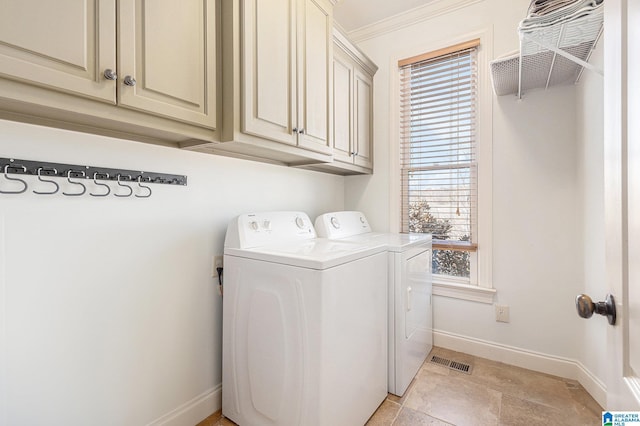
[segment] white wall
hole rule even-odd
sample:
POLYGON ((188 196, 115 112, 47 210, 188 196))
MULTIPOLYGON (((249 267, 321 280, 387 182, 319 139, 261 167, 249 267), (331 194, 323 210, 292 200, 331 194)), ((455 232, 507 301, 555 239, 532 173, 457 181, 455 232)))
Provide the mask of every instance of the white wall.
MULTIPOLYGON (((343 208, 344 177, 269 165, 0 120, 0 151, 4 157, 183 174, 188 175, 188 187, 154 185, 151 199, 77 197, 37 195, 30 193, 0 196, 0 425, 102 425, 194 424, 213 411, 221 392, 221 299, 217 291, 217 280, 211 277, 213 255, 222 253, 227 222, 238 213, 262 210, 305 210, 313 219, 317 214, 343 208)), ((0 175, 0 188, 9 188, 0 175)), ((63 189, 76 190, 67 185, 63 189)))
MULTIPOLYGON (((562 364, 580 359, 582 351, 580 339, 584 327, 575 313, 574 297, 583 286, 581 181, 578 177, 576 110, 576 88, 571 86, 528 92, 520 102, 513 96, 493 97, 493 167, 493 286, 497 291, 496 302, 510 306, 511 323, 496 323, 492 305, 441 297, 434 297, 434 328, 443 334, 497 348, 506 348, 562 364)), ((389 104, 390 70, 399 51, 417 51, 436 40, 456 39, 476 30, 492 30, 494 58, 519 49, 517 25, 526 13, 529 1, 484 0, 473 5, 373 38, 361 41, 358 45, 381 67, 375 77, 375 175, 346 178, 345 207, 365 211, 375 229, 393 229, 390 219, 394 206, 389 205, 389 137, 391 133, 389 104)))

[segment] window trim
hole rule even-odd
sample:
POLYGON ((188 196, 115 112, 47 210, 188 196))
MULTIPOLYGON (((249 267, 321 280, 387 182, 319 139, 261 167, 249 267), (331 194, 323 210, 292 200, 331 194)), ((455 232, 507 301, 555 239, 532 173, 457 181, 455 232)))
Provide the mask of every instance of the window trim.
POLYGON ((390 80, 390 133, 389 137, 390 209, 390 229, 394 232, 400 232, 401 199, 400 188, 401 184, 400 165, 400 134, 399 130, 400 114, 399 61, 443 49, 447 49, 474 39, 480 39, 477 55, 479 73, 478 77, 477 146, 478 180, 477 245, 477 284, 471 284, 459 280, 443 279, 439 276, 434 276, 433 294, 486 303, 493 303, 493 297, 496 292, 493 288, 492 271, 492 184, 493 98, 489 70, 489 61, 493 56, 492 52, 493 40, 492 28, 484 28, 472 32, 399 50, 394 57, 390 58, 389 74, 390 80))
POLYGON ((401 67, 414 64, 418 62, 426 61, 432 59, 442 56, 477 47, 480 45, 480 38, 476 38, 471 40, 450 46, 414 56, 400 60, 398 62, 398 66, 401 67))
POLYGON ((432 285, 432 294, 442 296, 466 300, 488 304, 492 304, 496 290, 492 288, 486 288, 475 285, 466 284, 447 279, 440 279, 434 278, 432 285))
POLYGON ((477 243, 471 243, 467 241, 450 240, 446 240, 432 239, 432 249, 444 250, 476 252, 478 247, 477 243))

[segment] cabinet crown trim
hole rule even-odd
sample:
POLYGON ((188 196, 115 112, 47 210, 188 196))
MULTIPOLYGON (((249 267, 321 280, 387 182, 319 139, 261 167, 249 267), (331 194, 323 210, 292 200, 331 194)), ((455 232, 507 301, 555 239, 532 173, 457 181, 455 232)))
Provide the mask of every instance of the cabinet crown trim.
POLYGON ((355 45, 347 36, 334 26, 333 31, 333 39, 336 44, 341 47, 343 51, 347 54, 368 72, 372 77, 377 72, 378 66, 355 45))

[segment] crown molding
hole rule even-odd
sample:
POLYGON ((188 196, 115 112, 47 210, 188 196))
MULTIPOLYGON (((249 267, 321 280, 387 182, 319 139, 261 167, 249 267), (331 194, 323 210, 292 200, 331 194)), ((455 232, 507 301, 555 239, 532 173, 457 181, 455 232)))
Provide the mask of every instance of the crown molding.
POLYGON ((483 1, 485 0, 436 0, 427 4, 390 17, 369 25, 364 26, 353 31, 347 32, 349 39, 357 43, 410 26, 419 22, 425 21, 483 1))
POLYGON ((358 64, 366 70, 369 75, 374 76, 378 69, 378 66, 355 45, 337 26, 334 26, 333 33, 333 39, 335 46, 337 46, 346 54, 350 57, 358 64))

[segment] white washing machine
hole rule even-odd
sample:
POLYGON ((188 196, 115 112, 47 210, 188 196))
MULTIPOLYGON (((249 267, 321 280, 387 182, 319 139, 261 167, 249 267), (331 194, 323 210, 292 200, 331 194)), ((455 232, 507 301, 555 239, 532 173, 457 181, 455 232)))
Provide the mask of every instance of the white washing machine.
POLYGON ((433 345, 432 322, 432 286, 431 257, 432 240, 430 234, 408 234, 376 233, 372 231, 364 214, 356 211, 343 211, 324 214, 316 218, 315 225, 318 235, 339 241, 362 243, 363 244, 384 243, 388 251, 388 281, 389 287, 388 334, 388 392, 402 397, 431 350, 433 345))
POLYGON ((384 245, 377 243, 366 245, 317 238, 313 225, 306 214, 299 212, 268 212, 241 215, 229 224, 226 235, 224 258, 222 414, 242 426, 261 425, 310 425, 344 426, 363 425, 387 396, 387 255, 384 245))

